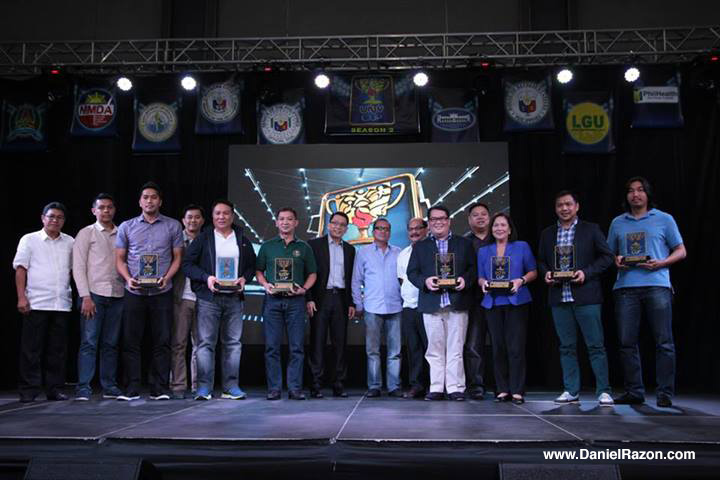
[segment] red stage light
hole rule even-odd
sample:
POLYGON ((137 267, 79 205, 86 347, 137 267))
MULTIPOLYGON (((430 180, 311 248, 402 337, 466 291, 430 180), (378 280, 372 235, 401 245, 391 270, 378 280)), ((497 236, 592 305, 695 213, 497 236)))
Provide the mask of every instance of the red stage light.
POLYGON ((274 71, 272 70, 274 69, 270 66, 264 66, 263 68, 263 72, 267 72, 266 73, 274 71))
POLYGON ((50 72, 53 75, 58 75, 62 72, 58 69, 51 69, 50 72))
POLYGON ((718 62, 716 61, 720 60, 720 56, 714 55, 710 57, 710 61, 713 62, 718 62))

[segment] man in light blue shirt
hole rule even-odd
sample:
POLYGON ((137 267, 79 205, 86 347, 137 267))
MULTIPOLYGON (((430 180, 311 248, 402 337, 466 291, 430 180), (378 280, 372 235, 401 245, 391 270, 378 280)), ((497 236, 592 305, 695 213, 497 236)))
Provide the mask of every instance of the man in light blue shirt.
POLYGON ((611 224, 608 236, 608 244, 616 256, 615 262, 618 269, 617 279, 614 286, 615 305, 626 393, 614 399, 615 404, 640 404, 644 402, 644 390, 638 344, 640 320, 643 312, 651 327, 656 343, 657 406, 662 407, 671 407, 674 393, 675 365, 675 349, 672 334, 672 287, 670 281, 669 266, 685 258, 686 252, 681 235, 672 216, 654 208, 650 183, 642 177, 632 177, 626 184, 625 213, 615 218, 611 224), (626 257, 648 258, 632 265, 626 257))
POLYGON ((387 383, 388 395, 395 397, 403 397, 400 380, 401 326, 402 299, 400 291, 400 284, 397 277, 397 261, 401 248, 388 244, 392 226, 386 218, 378 218, 373 224, 373 244, 361 248, 357 253, 354 263, 352 281, 352 293, 357 316, 364 319, 366 330, 366 347, 368 374, 368 387, 367 398, 379 397, 382 384, 381 364, 380 355, 381 333, 385 327, 387 350, 387 383))

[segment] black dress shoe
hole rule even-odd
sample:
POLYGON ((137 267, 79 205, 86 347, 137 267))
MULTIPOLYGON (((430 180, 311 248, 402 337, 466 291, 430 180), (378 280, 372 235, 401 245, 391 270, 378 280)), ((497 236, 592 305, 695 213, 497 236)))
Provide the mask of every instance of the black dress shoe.
POLYGON ((672 407, 672 402, 671 398, 665 395, 662 395, 657 397, 657 406, 663 408, 667 408, 672 407))
POLYGON ((404 398, 420 398, 424 396, 425 394, 425 389, 417 387, 412 387, 404 394, 404 398))
POLYGON ((484 400, 484 391, 482 390, 475 390, 470 393, 470 398, 474 400, 484 400))
POLYGON ((443 392, 430 392, 424 397, 426 401, 441 401, 445 399, 445 396, 443 392))
POLYGON ((391 391, 388 394, 389 397, 402 398, 403 398, 404 395, 401 389, 399 388, 396 389, 391 391))
POLYGON ((507 402, 509 402, 511 399, 511 395, 507 394, 508 395, 500 396, 499 395, 495 397, 494 401, 498 403, 507 402))
POLYGON ((310 392, 310 396, 311 398, 320 399, 324 398, 324 396, 322 392, 318 389, 311 389, 310 392))
POLYGON ((633 395, 629 393, 624 393, 624 394, 613 399, 616 405, 639 405, 644 403, 644 398, 633 395))
POLYGON ((462 392, 453 392, 448 395, 450 401, 465 401, 465 394, 462 392))
POLYGON ((344 390, 342 386, 337 386, 333 388, 333 396, 336 397, 346 398, 349 396, 348 395, 344 390))
POLYGON ((369 389, 366 393, 365 397, 366 396, 368 398, 375 398, 380 397, 381 392, 380 391, 379 389, 369 389))
POLYGON ((266 399, 271 401, 276 400, 280 400, 281 396, 281 392, 278 390, 272 390, 267 393, 266 399))
POLYGON ((306 400, 306 397, 304 393, 300 390, 294 390, 288 392, 288 399, 293 400, 306 400))
POLYGON ((68 396, 60 392, 55 392, 57 393, 48 394, 47 396, 47 400, 50 401, 63 401, 68 400, 68 396))

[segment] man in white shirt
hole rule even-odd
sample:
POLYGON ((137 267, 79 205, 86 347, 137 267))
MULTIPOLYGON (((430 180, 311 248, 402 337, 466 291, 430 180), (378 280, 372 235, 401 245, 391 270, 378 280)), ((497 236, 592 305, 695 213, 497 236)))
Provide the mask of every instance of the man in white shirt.
POLYGON ((70 281, 72 258, 73 238, 61 232, 66 216, 66 207, 57 201, 44 206, 41 218, 43 229, 25 235, 21 238, 13 261, 18 299, 17 309, 23 316, 19 370, 20 402, 32 402, 42 389, 42 370, 43 356, 45 363, 45 389, 48 400, 67 400, 61 389, 64 385, 67 342, 67 324, 72 305, 70 281))
POLYGON ((425 394, 428 372, 427 364, 424 357, 427 346, 427 336, 425 330, 422 313, 417 311, 419 291, 407 278, 407 266, 415 243, 426 238, 428 224, 423 218, 412 218, 408 223, 408 234, 411 244, 400 252, 397 263, 397 275, 401 283, 401 296, 403 301, 402 320, 402 333, 407 346, 407 353, 410 390, 404 394, 405 398, 422 398, 425 394))

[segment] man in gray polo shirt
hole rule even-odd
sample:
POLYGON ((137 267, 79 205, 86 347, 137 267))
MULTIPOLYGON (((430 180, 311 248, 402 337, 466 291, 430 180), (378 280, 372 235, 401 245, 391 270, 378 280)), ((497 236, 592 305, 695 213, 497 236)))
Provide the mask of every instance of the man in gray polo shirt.
POLYGON ((163 200, 160 188, 151 181, 142 186, 139 204, 143 214, 122 223, 118 229, 116 245, 116 267, 125 282, 123 333, 123 363, 128 384, 125 394, 117 398, 126 401, 140 399, 139 393, 141 374, 141 347, 145 324, 149 322, 153 356, 150 375, 150 398, 154 400, 169 400, 170 346, 170 334, 173 316, 172 279, 179 268, 183 251, 182 227, 178 221, 158 213, 163 200))

